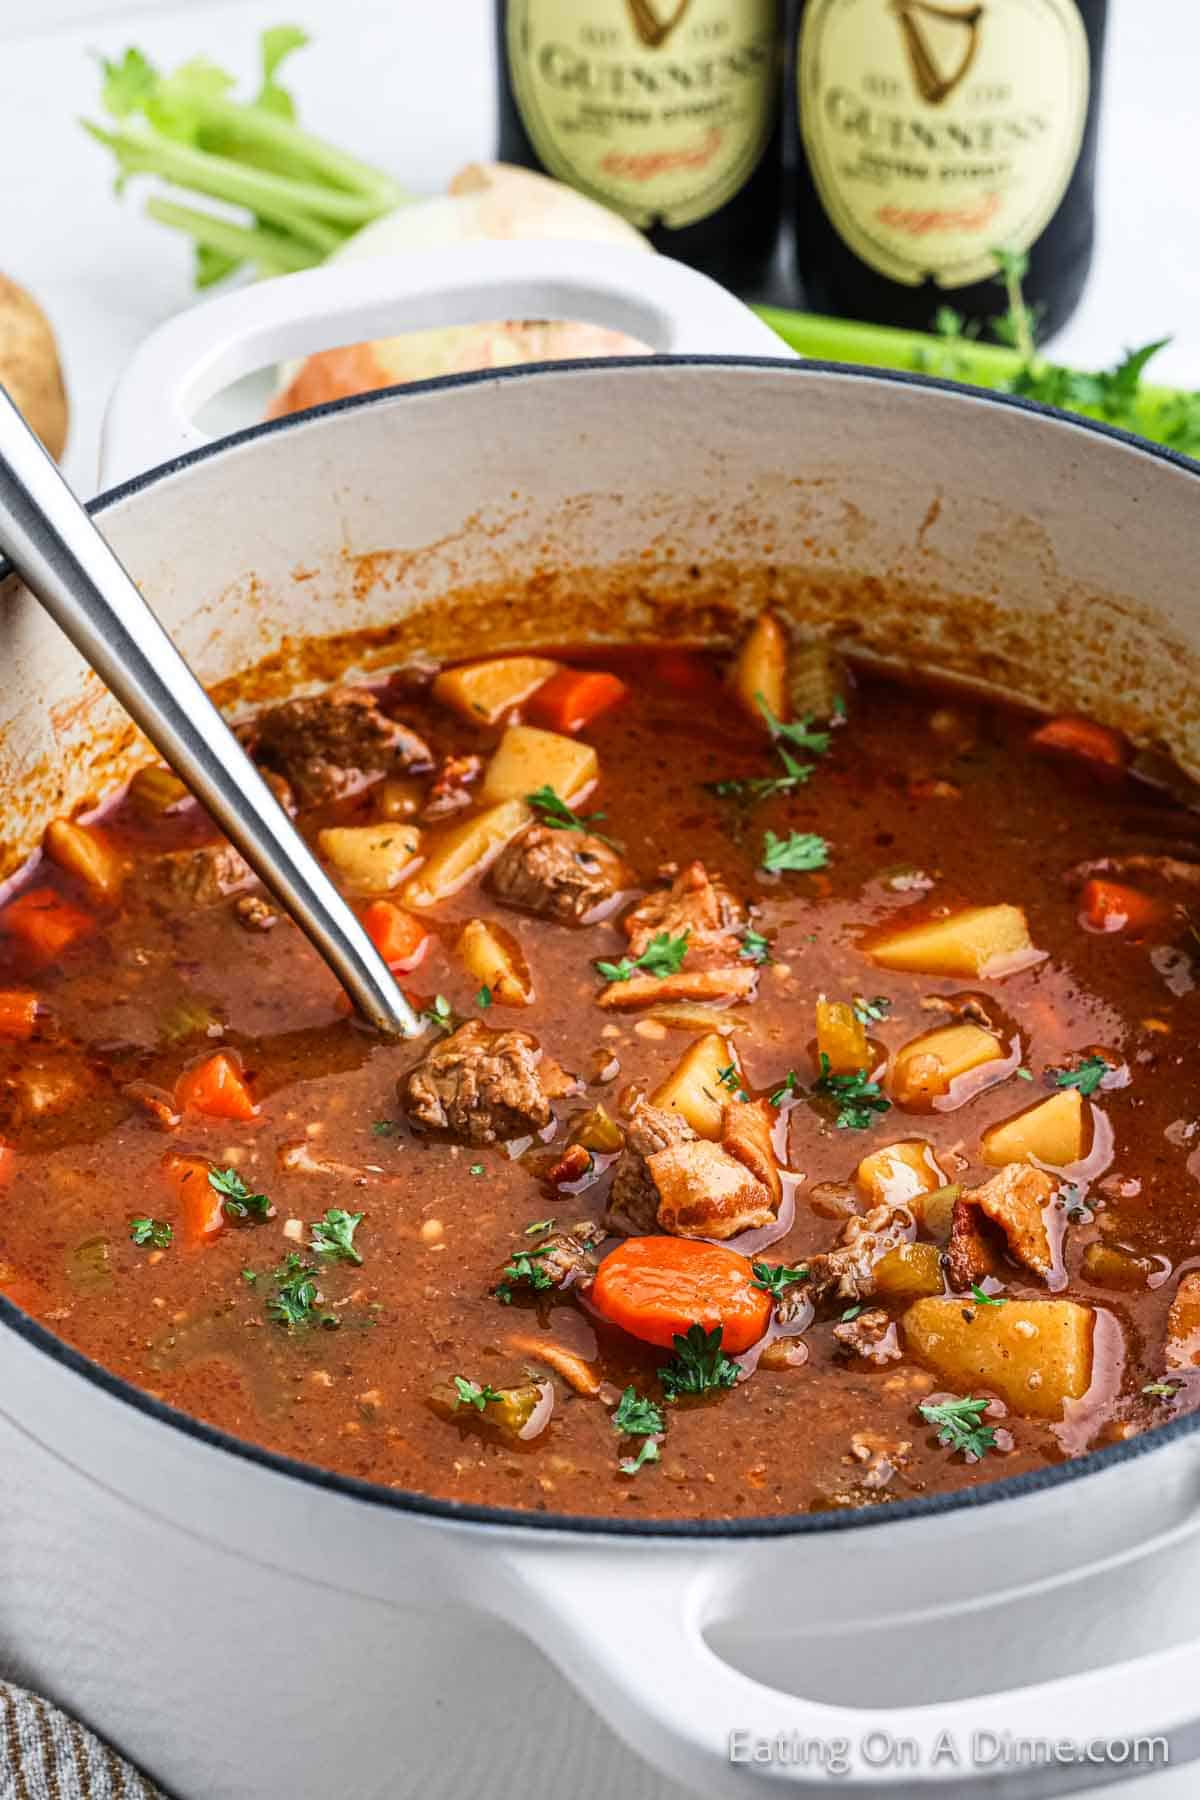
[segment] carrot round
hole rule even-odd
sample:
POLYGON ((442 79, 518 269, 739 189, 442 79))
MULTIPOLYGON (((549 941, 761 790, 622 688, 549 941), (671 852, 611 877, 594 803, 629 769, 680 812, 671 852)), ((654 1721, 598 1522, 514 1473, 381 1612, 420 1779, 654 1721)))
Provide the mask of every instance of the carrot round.
POLYGON ((1038 748, 1070 754, 1116 769, 1124 768, 1128 757, 1127 741, 1117 732, 1086 718, 1074 716, 1062 716, 1050 720, 1032 732, 1029 742, 1038 748))
POLYGON ((0 928, 20 938, 30 952, 44 962, 53 961, 77 940, 95 929, 95 919, 48 887, 28 889, 10 903, 0 915, 0 928))
POLYGON ((199 1156, 168 1152, 162 1160, 163 1173, 175 1203, 179 1233, 184 1242, 190 1245, 202 1244, 221 1232, 225 1224, 222 1195, 212 1186, 208 1178, 210 1165, 206 1159, 199 1156))
POLYGON ((1081 894, 1080 919, 1088 929, 1100 933, 1130 930, 1137 932, 1148 930, 1162 920, 1161 904, 1137 889, 1116 882, 1094 878, 1086 882, 1081 894))
POLYGON ((184 1071, 177 1083, 175 1093, 176 1105, 180 1111, 190 1109, 210 1117, 243 1121, 256 1118, 258 1110, 236 1060, 229 1052, 221 1051, 207 1057, 201 1062, 184 1071))
POLYGON ((701 1241, 664 1236, 630 1238, 602 1261, 589 1297, 601 1316, 643 1341, 666 1348, 697 1322, 709 1331, 721 1326, 723 1350, 735 1354, 748 1348, 764 1334, 772 1304, 767 1293, 755 1286, 750 1260, 726 1248, 701 1241))
POLYGON ((361 921, 373 944, 390 968, 405 971, 411 970, 420 962, 430 941, 429 934, 418 920, 402 908, 387 900, 376 900, 365 907, 361 914, 361 921))
POLYGON ((529 718, 538 724, 561 733, 573 733, 582 730, 594 719, 622 699, 627 691, 626 684, 609 672, 564 668, 553 676, 536 691, 527 708, 529 718))

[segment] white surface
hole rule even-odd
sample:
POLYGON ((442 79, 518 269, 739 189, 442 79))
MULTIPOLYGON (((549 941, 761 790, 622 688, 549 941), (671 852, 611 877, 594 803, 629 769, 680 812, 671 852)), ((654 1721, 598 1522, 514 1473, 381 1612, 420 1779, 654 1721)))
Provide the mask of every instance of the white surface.
MULTIPOLYGON (((139 183, 114 201, 107 157, 76 125, 77 117, 96 112, 97 77, 89 50, 115 54, 133 41, 167 65, 201 51, 249 77, 259 28, 286 19, 308 27, 317 42, 289 65, 303 120, 314 129, 391 169, 416 191, 436 191, 462 161, 491 152, 495 135, 489 0, 186 0, 0 0, 0 268, 32 289, 50 314, 62 341, 75 416, 66 471, 82 490, 95 487, 100 416, 117 374, 150 329, 192 300, 188 251, 170 232, 142 218, 139 183)), ((1200 11, 1191 0, 1111 0, 1099 191, 1100 242, 1092 280, 1082 307, 1056 347, 1065 359, 1107 362, 1126 344, 1173 332, 1175 341, 1154 367, 1161 379, 1200 385, 1200 211, 1195 190, 1195 74, 1200 62, 1200 11)))

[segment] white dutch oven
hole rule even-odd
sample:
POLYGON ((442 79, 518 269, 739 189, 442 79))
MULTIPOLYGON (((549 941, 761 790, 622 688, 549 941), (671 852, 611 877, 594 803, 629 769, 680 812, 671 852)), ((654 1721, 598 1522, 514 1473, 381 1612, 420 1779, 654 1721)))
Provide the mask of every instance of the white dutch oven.
MULTIPOLYGON (((971 1734, 1090 1741, 1167 1734, 1174 1764, 1200 1752, 1200 1445, 1189 1421, 1032 1477, 871 1510, 739 1524, 648 1525, 478 1510, 344 1480, 224 1438, 117 1382, 0 1302, 0 1652, 20 1677, 66 1704, 188 1800, 254 1797, 631 1794, 650 1778, 621 1753, 609 1762, 575 1694, 667 1778, 708 1796, 839 1785, 859 1795, 1052 1794, 1131 1772, 1117 1763, 1023 1767, 993 1752, 970 1764, 971 1734), (730 1733, 739 1747, 783 1737, 791 1758, 730 1761, 730 1733)), ((99 521, 204 680, 214 682, 309 635, 381 628, 494 583, 495 612, 464 604, 463 653, 561 635, 577 590, 581 633, 601 629, 588 599, 607 584, 625 594, 624 635, 728 627, 764 597, 877 655, 907 655, 1164 738, 1192 768, 1200 767, 1200 481, 1195 467, 1096 427, 918 380, 766 359, 775 340, 715 287, 661 259, 540 245, 442 252, 422 260, 419 290, 406 267, 385 264, 299 275, 200 308, 149 343, 113 402, 109 468, 124 478, 168 451, 176 458, 97 501, 99 521), (310 348, 400 329, 519 315, 583 317, 629 331, 679 360, 560 366, 437 382, 351 402, 197 449, 193 414, 246 371, 310 348)), ((48 809, 69 809, 136 759, 116 710, 26 594, 0 586, 0 749, 8 863, 31 847, 48 809)), ((804 1431, 803 1376, 797 1377, 794 1430, 804 1431)))

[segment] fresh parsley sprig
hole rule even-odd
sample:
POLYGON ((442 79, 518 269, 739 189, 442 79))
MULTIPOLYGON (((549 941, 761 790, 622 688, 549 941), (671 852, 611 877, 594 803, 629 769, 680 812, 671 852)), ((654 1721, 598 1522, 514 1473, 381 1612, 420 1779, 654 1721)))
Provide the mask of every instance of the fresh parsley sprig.
POLYGON ((973 1460, 980 1460, 995 1443, 995 1428, 982 1422, 989 1401, 985 1398, 962 1397, 939 1402, 920 1402, 917 1409, 927 1422, 937 1428, 938 1442, 956 1452, 960 1451, 973 1460))
POLYGON ((432 1027, 445 1033, 453 1032, 459 1022, 449 1001, 444 995, 437 994, 430 1006, 419 1011, 417 1017, 432 1027))
POLYGON ((233 1167, 225 1169, 209 1169, 207 1177, 209 1184, 222 1198, 222 1211, 228 1219, 239 1221, 250 1218, 265 1219, 271 1216, 274 1207, 266 1194, 251 1192, 237 1170, 233 1167))
POLYGON ((751 927, 747 927, 741 937, 741 942, 738 954, 740 958, 760 966, 772 960, 770 943, 766 936, 751 927))
POLYGON ((625 956, 618 964, 598 959, 594 966, 608 983, 628 981, 638 969, 660 979, 677 972, 681 967, 687 954, 689 931, 686 927, 679 935, 673 937, 666 931, 656 934, 636 960, 625 956))
POLYGON ((334 1260, 343 1260, 361 1266, 363 1259, 353 1240, 357 1228, 365 1216, 362 1212, 351 1213, 341 1209, 328 1209, 322 1221, 312 1223, 310 1227, 310 1244, 315 1254, 334 1260))
POLYGON ((796 872, 810 872, 826 867, 829 859, 829 844, 825 838, 817 834, 792 831, 783 839, 769 829, 765 835, 761 861, 762 868, 771 873, 796 872))
POLYGON ((626 1387, 611 1420, 614 1430, 625 1436, 638 1437, 643 1439, 635 1457, 622 1459, 618 1465, 622 1473, 629 1476, 636 1475, 643 1465, 660 1461, 659 1438, 665 1433, 665 1421, 661 1408, 654 1402, 639 1395, 631 1384, 626 1387))
MULTIPOLYGON (((563 801, 549 784, 545 784, 537 790, 526 795, 525 802, 540 815, 544 822, 556 829, 569 830, 599 836, 593 829, 594 823, 605 820, 606 814, 601 811, 586 815, 579 814, 563 801)), ((605 843, 611 840, 601 838, 605 843)))
POLYGON ((274 1270, 275 1293, 265 1302, 268 1316, 291 1331, 318 1324, 333 1328, 338 1322, 334 1314, 318 1312, 319 1290, 317 1285, 318 1269, 293 1252, 274 1270))
POLYGON ((819 756, 827 753, 832 735, 827 731, 813 730, 811 717, 807 716, 791 723, 785 723, 776 717, 763 694, 759 691, 754 698, 776 746, 785 743, 819 756))
POLYGON ((173 1227, 168 1223, 159 1221, 150 1217, 142 1216, 134 1218, 130 1221, 130 1239, 137 1246, 164 1249, 171 1244, 173 1237, 173 1227))
POLYGON ((488 1384, 479 1384, 457 1374, 453 1379, 458 1398, 457 1403, 470 1405, 482 1413, 489 1402, 501 1400, 502 1396, 497 1389, 488 1384))
POLYGON ((497 1299, 503 1304, 512 1304, 514 1287, 524 1286, 535 1292, 545 1291, 555 1286, 553 1278, 540 1259, 545 1258, 551 1247, 548 1243, 516 1252, 501 1272, 501 1279, 494 1291, 497 1299))
POLYGON ((892 1103, 882 1092, 879 1083, 869 1078, 866 1068, 843 1074, 832 1073, 828 1055, 822 1051, 820 1058, 820 1073, 811 1091, 814 1096, 824 1096, 836 1101, 839 1107, 835 1123, 838 1129, 866 1130, 875 1122, 875 1115, 889 1111, 892 1103))
POLYGON ((770 1264, 756 1260, 752 1264, 753 1285, 777 1299, 791 1286, 807 1279, 809 1275, 808 1265, 791 1266, 770 1264))
POLYGON ((1056 1071, 1054 1079, 1056 1087, 1064 1089, 1076 1088, 1083 1097, 1089 1097, 1097 1091, 1106 1075, 1110 1073, 1110 1066, 1104 1058, 1092 1055, 1083 1059, 1074 1069, 1056 1071))
POLYGON ((704 1393, 734 1387, 739 1377, 739 1366, 721 1351, 723 1330, 720 1325, 707 1332, 700 1323, 691 1326, 686 1334, 674 1334, 672 1343, 675 1354, 671 1362, 659 1369, 658 1373, 666 1399, 671 1402, 683 1395, 704 1393))

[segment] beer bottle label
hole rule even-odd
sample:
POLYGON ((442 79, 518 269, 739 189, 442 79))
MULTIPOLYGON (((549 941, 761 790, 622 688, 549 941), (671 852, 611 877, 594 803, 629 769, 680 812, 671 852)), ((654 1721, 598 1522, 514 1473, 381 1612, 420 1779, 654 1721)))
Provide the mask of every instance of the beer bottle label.
POLYGON ((545 170, 644 228, 660 222, 675 229, 706 218, 735 196, 758 164, 771 133, 777 106, 777 0, 508 0, 506 42, 512 88, 525 129, 545 170))
POLYGON ((994 248, 1024 252, 1039 236, 1059 205, 1079 157, 1089 98, 1089 55, 1084 25, 1073 0, 959 0, 808 0, 799 33, 797 93, 804 150, 822 203, 839 236, 862 261, 897 282, 915 285, 930 277, 944 289, 967 285, 995 275, 994 248))

